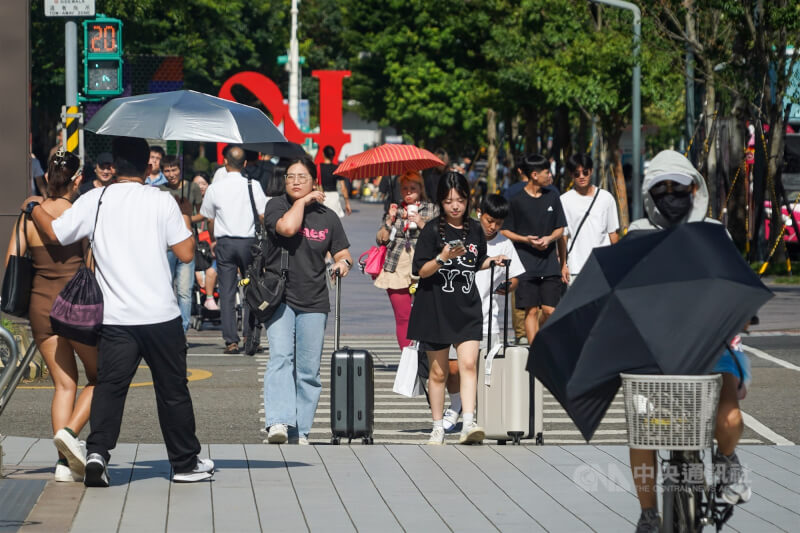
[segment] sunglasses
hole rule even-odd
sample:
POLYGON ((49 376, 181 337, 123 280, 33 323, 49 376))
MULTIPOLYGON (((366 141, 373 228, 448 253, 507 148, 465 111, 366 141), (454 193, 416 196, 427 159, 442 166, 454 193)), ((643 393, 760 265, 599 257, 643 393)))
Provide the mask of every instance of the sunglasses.
POLYGON ((581 174, 586 177, 591 175, 592 173, 592 169, 584 169, 582 170, 576 170, 572 172, 572 177, 576 178, 580 176, 581 174))
POLYGON ((683 185, 670 181, 664 181, 650 188, 649 193, 655 197, 670 193, 677 195, 688 195, 691 191, 691 185, 683 185))

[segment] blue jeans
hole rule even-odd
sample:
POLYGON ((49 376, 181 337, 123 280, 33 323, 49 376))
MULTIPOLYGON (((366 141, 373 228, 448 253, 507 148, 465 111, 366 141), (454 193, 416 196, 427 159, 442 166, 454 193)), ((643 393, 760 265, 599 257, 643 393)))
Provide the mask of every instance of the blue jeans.
POLYGON ((194 281, 194 271, 195 261, 194 257, 189 263, 184 263, 179 260, 171 250, 167 250, 167 258, 170 269, 178 304, 180 310, 182 322, 184 332, 188 331, 191 316, 192 292, 194 281))
POLYGON ((264 399, 266 427, 276 424, 288 424, 290 437, 301 436, 307 437, 310 431, 321 392, 320 368, 327 314, 296 311, 283 302, 267 324, 267 333, 269 344, 269 358, 264 381, 264 399))

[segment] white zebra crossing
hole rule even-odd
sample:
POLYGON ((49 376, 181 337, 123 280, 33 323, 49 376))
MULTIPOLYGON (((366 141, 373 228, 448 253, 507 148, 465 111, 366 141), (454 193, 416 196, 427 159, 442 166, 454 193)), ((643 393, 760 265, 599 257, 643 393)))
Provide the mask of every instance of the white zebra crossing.
MULTIPOLYGON (((392 387, 400 354, 394 337, 385 336, 342 338, 342 345, 357 349, 367 349, 373 354, 375 366, 375 437, 379 442, 398 444, 423 442, 427 440, 431 421, 430 409, 424 397, 408 398, 392 393, 392 387)), ((544 437, 546 443, 561 444, 577 444, 585 442, 567 414, 549 392, 545 390, 544 401, 544 437)), ((333 351, 332 339, 326 339, 320 372, 323 388, 310 437, 311 442, 326 442, 330 440, 330 355, 333 351)), ((595 435, 593 443, 622 444, 627 443, 622 399, 619 395, 611 405, 595 435)), ((269 357, 267 352, 255 355, 259 370, 259 382, 263 384, 263 377, 269 357)), ((263 394, 258 391, 262 404, 259 414, 260 422, 264 424, 263 394)))

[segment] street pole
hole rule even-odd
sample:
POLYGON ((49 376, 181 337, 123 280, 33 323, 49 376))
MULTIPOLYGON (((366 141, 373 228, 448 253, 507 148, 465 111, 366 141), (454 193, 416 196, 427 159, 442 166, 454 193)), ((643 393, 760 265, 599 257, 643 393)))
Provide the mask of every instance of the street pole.
POLYGON ((641 157, 642 149, 641 124, 641 12, 638 6, 630 2, 618 0, 590 0, 595 3, 604 4, 623 9, 630 10, 633 14, 633 46, 634 62, 632 78, 632 137, 633 151, 632 194, 632 219, 635 220, 642 217, 643 213, 642 194, 641 188, 642 182, 642 164, 641 157))
POLYGON ((299 46, 297 36, 297 22, 298 8, 297 6, 298 0, 292 0, 291 9, 291 30, 289 56, 290 75, 289 78, 289 109, 291 117, 297 125, 299 118, 299 86, 298 82, 299 76, 299 46))
POLYGON ((65 104, 68 106, 76 106, 78 103, 77 99, 78 85, 78 71, 77 58, 78 54, 77 43, 77 23, 73 20, 68 20, 65 24, 65 89, 66 95, 65 104))

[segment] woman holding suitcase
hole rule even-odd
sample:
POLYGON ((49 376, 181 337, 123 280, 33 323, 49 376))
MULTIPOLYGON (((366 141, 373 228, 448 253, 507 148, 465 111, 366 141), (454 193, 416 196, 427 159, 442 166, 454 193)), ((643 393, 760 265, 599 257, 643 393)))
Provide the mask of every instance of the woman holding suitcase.
POLYGON ((426 350, 429 360, 429 393, 433 422, 429 444, 444 444, 443 412, 445 384, 449 369, 448 356, 450 345, 454 346, 457 352, 463 415, 463 425, 459 440, 461 444, 481 443, 486 433, 474 421, 477 387, 477 361, 482 333, 482 309, 480 297, 474 282, 476 272, 489 267, 491 261, 502 262, 506 256, 486 257, 487 244, 480 224, 469 217, 469 186, 465 176, 455 172, 449 172, 440 179, 437 192, 437 201, 442 214, 424 227, 419 236, 411 270, 421 278, 409 321, 408 338, 420 341, 420 349, 426 350))
POLYGON ((269 429, 267 442, 277 444, 286 443, 307 444, 321 390, 320 367, 327 315, 330 310, 326 278, 326 254, 330 252, 335 262, 332 268, 342 277, 347 275, 352 264, 348 241, 338 216, 323 204, 325 196, 323 192, 315 189, 316 167, 310 157, 304 156, 289 163, 285 176, 286 194, 275 198, 268 203, 264 215, 264 223, 270 247, 267 252, 268 270, 276 274, 280 273, 281 251, 285 248, 289 254, 289 273, 286 284, 284 300, 266 324, 270 350, 270 356, 264 380, 264 400, 266 425, 269 429))

